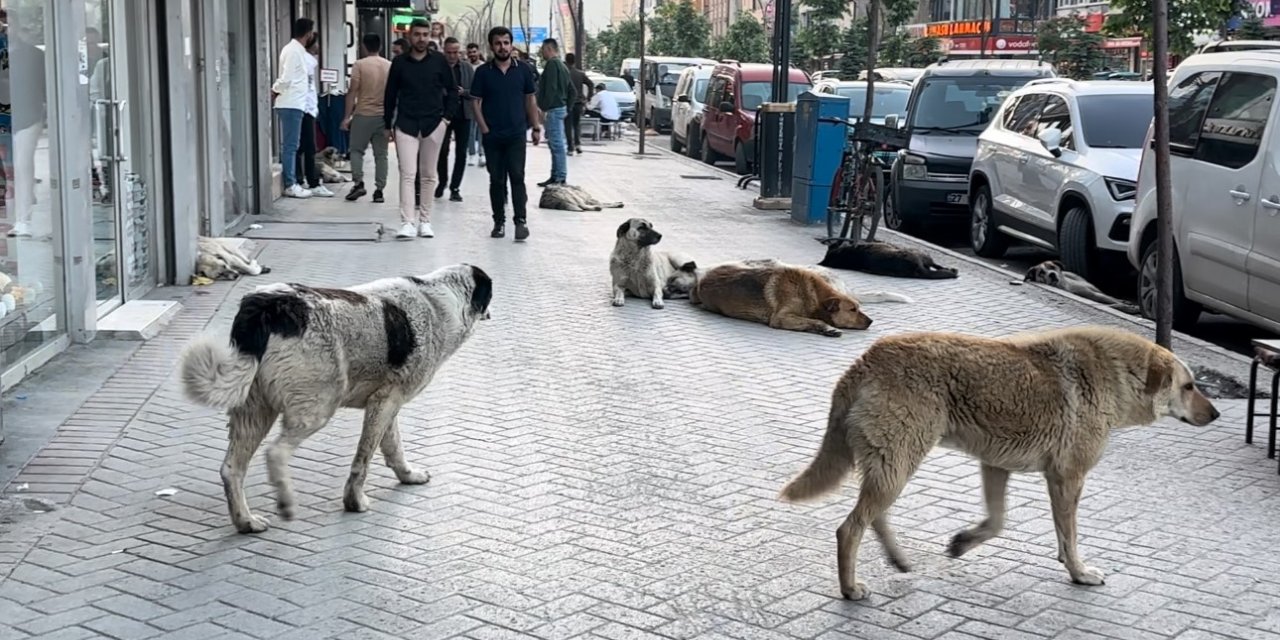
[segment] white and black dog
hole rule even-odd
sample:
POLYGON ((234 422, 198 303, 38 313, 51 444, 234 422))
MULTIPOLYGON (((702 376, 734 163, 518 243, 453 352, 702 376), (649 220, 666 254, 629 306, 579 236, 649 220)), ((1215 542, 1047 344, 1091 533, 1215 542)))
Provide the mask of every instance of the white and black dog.
POLYGON ((221 472, 232 522, 241 533, 264 532, 268 521, 251 513, 242 485, 249 462, 278 416, 282 416, 282 432, 267 451, 268 475, 276 490, 279 515, 292 519, 295 501, 288 466, 292 453, 304 440, 326 425, 339 407, 364 408, 363 430, 344 491, 344 509, 362 513, 369 508, 363 488, 371 456, 377 446, 402 484, 426 484, 430 475, 410 467, 405 458, 396 418, 400 408, 424 389, 441 365, 469 338, 477 320, 488 319, 493 290, 491 278, 479 267, 463 264, 442 268, 422 276, 387 278, 344 289, 327 289, 282 283, 259 287, 242 299, 227 341, 206 337, 194 341, 183 353, 180 369, 185 394, 196 403, 229 411, 229 444, 221 472))

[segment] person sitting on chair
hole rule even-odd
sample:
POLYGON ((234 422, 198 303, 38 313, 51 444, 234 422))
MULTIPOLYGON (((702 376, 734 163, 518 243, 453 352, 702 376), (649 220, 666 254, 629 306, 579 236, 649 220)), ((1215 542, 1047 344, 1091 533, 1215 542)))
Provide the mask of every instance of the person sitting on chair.
POLYGON ((600 83, 595 86, 596 90, 588 105, 586 113, 591 116, 599 118, 602 124, 613 123, 621 120, 621 112, 616 98, 606 90, 604 83, 600 83))

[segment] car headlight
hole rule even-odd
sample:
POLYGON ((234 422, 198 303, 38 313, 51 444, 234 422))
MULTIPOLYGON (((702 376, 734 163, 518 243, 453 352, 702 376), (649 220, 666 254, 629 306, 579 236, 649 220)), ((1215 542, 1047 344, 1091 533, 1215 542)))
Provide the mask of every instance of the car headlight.
POLYGON ((904 150, 898 154, 903 163, 902 178, 909 180, 923 180, 927 179, 927 171, 924 158, 920 156, 908 153, 904 150))
POLYGON ((1135 198, 1136 192, 1136 183, 1132 181, 1115 178, 1105 177, 1104 181, 1112 198, 1117 201, 1131 200, 1135 198))

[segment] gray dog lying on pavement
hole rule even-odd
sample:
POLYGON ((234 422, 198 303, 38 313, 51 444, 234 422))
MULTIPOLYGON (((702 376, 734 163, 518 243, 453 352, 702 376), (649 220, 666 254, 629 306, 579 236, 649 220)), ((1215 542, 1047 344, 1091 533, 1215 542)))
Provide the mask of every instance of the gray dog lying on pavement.
POLYGON ((539 203, 539 208, 572 211, 600 211, 604 208, 621 208, 625 205, 620 202, 603 203, 597 200, 583 188, 577 186, 564 184, 551 184, 546 187, 542 193, 539 203))
POLYGON ((1114 298, 1101 291, 1078 274, 1065 270, 1061 262, 1056 260, 1049 260, 1031 267, 1025 275, 1024 280, 1041 284, 1060 289, 1113 308, 1131 315, 1140 315, 1141 311, 1136 305, 1114 298))

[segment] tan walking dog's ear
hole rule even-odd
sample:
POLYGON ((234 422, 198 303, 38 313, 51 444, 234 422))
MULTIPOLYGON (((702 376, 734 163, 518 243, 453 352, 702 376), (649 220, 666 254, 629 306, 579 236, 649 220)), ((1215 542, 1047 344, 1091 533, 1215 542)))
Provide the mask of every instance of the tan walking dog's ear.
POLYGON ((1144 391, 1148 395, 1154 396, 1161 390, 1171 385, 1173 372, 1173 365, 1169 358, 1159 351, 1153 350, 1148 360, 1148 369, 1146 383, 1144 391))

